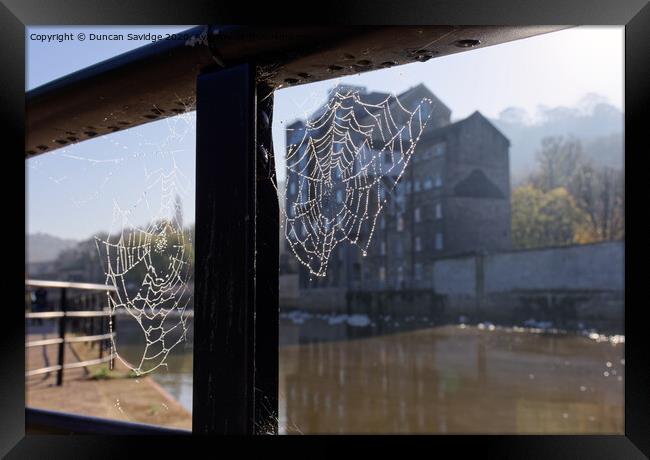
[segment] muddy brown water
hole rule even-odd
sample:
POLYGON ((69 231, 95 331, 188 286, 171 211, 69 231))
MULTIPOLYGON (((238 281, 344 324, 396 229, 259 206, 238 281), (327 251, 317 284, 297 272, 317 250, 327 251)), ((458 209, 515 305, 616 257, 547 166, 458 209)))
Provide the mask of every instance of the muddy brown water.
POLYGON ((481 329, 474 327, 446 326, 359 340, 313 343, 282 347, 280 354, 280 429, 287 433, 618 433, 623 433, 624 345, 575 335, 551 335, 511 329, 481 329))
MULTIPOLYGON (((624 428, 624 341, 574 334, 551 334, 513 328, 495 328, 453 325, 424 328, 375 336, 359 327, 306 321, 302 324, 284 320, 281 325, 279 426, 281 433, 575 433, 621 434, 624 428)), ((187 345, 171 355, 168 367, 152 377, 190 412, 192 403, 192 349, 187 345)), ((125 356, 138 354, 137 347, 128 343, 128 326, 121 324, 118 333, 123 341, 118 345, 125 356)), ((142 407, 123 408, 132 414, 142 407)), ((129 398, 119 398, 123 405, 128 404, 129 398)), ((175 424, 173 420, 160 421, 167 425, 175 424)))

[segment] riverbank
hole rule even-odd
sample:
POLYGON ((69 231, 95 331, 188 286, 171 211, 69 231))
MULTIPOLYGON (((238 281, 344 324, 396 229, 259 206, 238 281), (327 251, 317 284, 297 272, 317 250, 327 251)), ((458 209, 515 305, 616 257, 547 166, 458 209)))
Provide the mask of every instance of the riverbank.
MULTIPOLYGON (((109 369, 108 363, 91 366, 86 370, 82 368, 65 370, 63 386, 56 386, 56 372, 26 378, 26 406, 91 416, 151 424, 177 428, 191 429, 191 413, 149 376, 135 377, 126 365, 116 359, 114 369, 109 369)), ((29 348, 26 355, 27 370, 41 368, 56 360, 57 352, 56 346, 49 346, 44 350, 40 347, 29 348)), ((83 359, 96 358, 98 350, 81 343, 71 343, 66 350, 66 363, 70 363, 83 359)), ((26 340, 43 339, 41 334, 26 340)))

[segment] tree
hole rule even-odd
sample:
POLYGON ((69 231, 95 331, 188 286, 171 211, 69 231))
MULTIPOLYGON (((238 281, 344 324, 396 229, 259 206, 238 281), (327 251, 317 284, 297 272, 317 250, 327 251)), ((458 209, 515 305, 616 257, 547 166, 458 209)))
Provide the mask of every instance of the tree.
POLYGON ((575 198, 578 205, 588 216, 588 233, 590 241, 615 240, 624 238, 624 175, 622 171, 609 167, 596 168, 590 163, 582 164, 571 181, 570 189, 575 198))
POLYGON ((538 171, 530 176, 530 183, 545 192, 561 187, 569 187, 571 182, 579 168, 587 162, 583 152, 582 146, 579 140, 572 138, 566 140, 562 137, 547 137, 542 140, 542 149, 538 151, 536 157, 539 167, 538 171))
POLYGON ((585 214, 577 205, 571 194, 562 186, 546 192, 531 185, 525 185, 514 190, 512 204, 512 233, 513 245, 517 248, 530 248, 567 245, 576 243, 583 230, 587 218, 585 214))
MULTIPOLYGON (((604 166, 598 166, 585 155, 579 140, 573 138, 549 137, 542 140, 542 149, 537 153, 538 169, 523 184, 542 193, 534 199, 541 200, 549 199, 543 195, 561 189, 569 193, 572 200, 571 208, 576 207, 581 213, 572 215, 579 220, 574 223, 574 242, 582 244, 600 241, 622 239, 624 235, 624 175, 622 170, 604 166)), ((528 199, 533 199, 532 189, 521 190, 519 199, 523 199, 523 195, 529 194, 528 199)), ((543 241, 549 238, 538 235, 536 241, 543 241)), ((561 210, 557 207, 556 212, 561 210)))

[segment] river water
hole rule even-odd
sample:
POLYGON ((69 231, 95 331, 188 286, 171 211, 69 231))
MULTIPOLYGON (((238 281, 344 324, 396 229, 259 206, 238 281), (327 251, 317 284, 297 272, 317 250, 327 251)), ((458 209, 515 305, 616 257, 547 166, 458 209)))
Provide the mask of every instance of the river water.
MULTIPOLYGON (((383 327, 379 335, 376 323, 361 316, 317 316, 295 313, 281 317, 279 426, 282 433, 623 433, 624 337, 595 334, 551 332, 535 328, 499 327, 487 324, 438 326, 405 321, 390 328, 383 327)), ((188 344, 170 355, 167 369, 157 372, 153 378, 190 411, 192 403, 192 349, 188 344)), ((128 359, 138 355, 137 345, 128 343, 131 329, 128 324, 118 324, 118 350, 128 359)))

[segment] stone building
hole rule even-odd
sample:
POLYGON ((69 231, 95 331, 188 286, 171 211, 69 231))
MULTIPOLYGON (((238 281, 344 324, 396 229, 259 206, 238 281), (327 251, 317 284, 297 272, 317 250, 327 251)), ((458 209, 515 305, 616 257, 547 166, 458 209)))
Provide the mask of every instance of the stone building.
MULTIPOLYGON (((299 289, 338 288, 341 292, 353 290, 386 290, 432 288, 433 262, 438 258, 467 253, 504 251, 511 248, 510 174, 509 169, 509 140, 478 111, 464 119, 451 122, 451 111, 421 83, 397 96, 399 103, 411 110, 424 98, 432 99, 431 116, 413 155, 396 187, 387 187, 386 203, 377 218, 371 243, 365 257, 359 248, 346 242, 338 245, 331 255, 326 277, 312 277, 304 268, 299 271, 299 289)), ((363 101, 371 102, 385 100, 389 95, 356 88, 363 101)), ((296 142, 295 135, 305 124, 300 120, 287 127, 287 146, 296 142)), ((287 195, 288 204, 296 199, 296 187, 289 184, 287 195)), ((371 231, 368 224, 360 233, 371 231)), ((396 180, 395 176, 387 176, 386 181, 396 180)), ((322 112, 322 107, 314 116, 322 112)))

